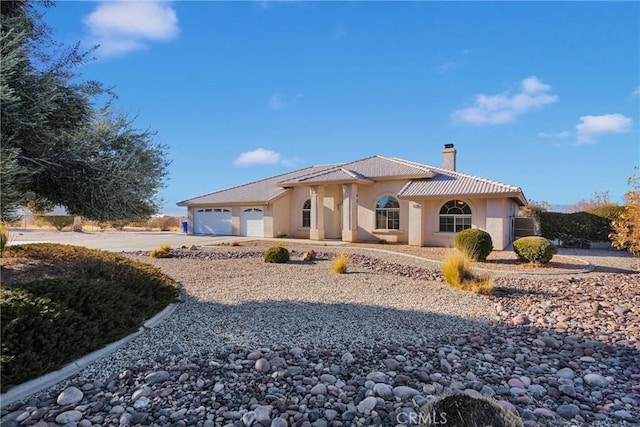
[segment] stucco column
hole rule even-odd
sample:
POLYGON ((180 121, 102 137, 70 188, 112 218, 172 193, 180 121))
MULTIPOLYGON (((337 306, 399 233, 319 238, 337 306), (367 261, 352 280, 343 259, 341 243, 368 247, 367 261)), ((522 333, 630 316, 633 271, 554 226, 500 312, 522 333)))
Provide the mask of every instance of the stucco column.
POLYGON ((342 219, 342 241, 353 242, 357 241, 357 230, 358 226, 357 221, 357 205, 358 189, 357 184, 342 185, 343 204, 342 219))
POLYGON ((408 243, 412 246, 422 246, 425 244, 424 235, 424 228, 425 214, 422 203, 414 201, 409 201, 409 213, 408 236, 408 243))
POLYGON ((310 239, 313 240, 324 240, 325 235, 324 222, 324 186, 313 186, 310 193, 311 197, 311 216, 310 239))

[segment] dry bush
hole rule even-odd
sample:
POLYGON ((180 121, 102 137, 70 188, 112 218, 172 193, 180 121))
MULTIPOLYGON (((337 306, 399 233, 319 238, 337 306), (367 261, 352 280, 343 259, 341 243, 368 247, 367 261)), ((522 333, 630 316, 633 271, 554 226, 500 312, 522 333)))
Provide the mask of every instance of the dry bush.
POLYGON ((487 274, 479 276, 474 275, 469 267, 471 260, 470 256, 456 249, 450 249, 445 254, 442 264, 442 271, 445 277, 446 282, 456 289, 462 290, 478 294, 489 295, 493 293, 494 283, 493 277, 487 274))
POLYGON ((344 253, 340 253, 334 260, 332 268, 335 273, 340 274, 344 274, 347 272, 348 266, 348 255, 344 253))
POLYGON ((169 216, 162 216, 162 217, 150 219, 149 223, 150 227, 159 229, 161 231, 169 231, 177 229, 180 229, 181 225, 179 219, 175 217, 169 216))
POLYGON ((56 230, 60 231, 67 227, 73 225, 74 217, 70 215, 36 215, 34 217, 37 223, 45 223, 53 226, 56 230))
POLYGON ((634 186, 633 190, 625 194, 625 203, 624 210, 612 224, 613 232, 609 235, 613 247, 626 250, 636 256, 640 256, 640 174, 629 179, 629 183, 634 186))
POLYGON ((153 258, 168 258, 173 256, 171 253, 171 246, 168 244, 162 244, 159 248, 155 249, 150 252, 149 256, 153 258))

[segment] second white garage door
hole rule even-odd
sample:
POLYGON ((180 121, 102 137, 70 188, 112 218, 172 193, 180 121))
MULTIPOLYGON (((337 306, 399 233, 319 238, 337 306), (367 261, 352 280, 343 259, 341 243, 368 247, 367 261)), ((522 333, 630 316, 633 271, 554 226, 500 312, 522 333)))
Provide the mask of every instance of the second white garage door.
POLYGON ((232 215, 230 209, 222 208, 204 208, 202 209, 197 209, 194 213, 194 234, 232 235, 232 215))
POLYGON ((243 208, 242 211, 241 232, 243 236, 258 237, 264 237, 264 227, 263 210, 260 208, 243 208))

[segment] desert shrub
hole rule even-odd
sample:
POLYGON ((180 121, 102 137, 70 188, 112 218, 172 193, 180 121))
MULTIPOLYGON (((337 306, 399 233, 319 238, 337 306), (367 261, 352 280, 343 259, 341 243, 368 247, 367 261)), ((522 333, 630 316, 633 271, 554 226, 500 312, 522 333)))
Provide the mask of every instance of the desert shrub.
POLYGON ((388 241, 385 239, 379 239, 377 242, 377 243, 382 245, 387 244, 388 244, 388 241))
POLYGON ((482 426, 505 427, 519 427, 523 426, 522 420, 515 414, 508 412, 493 399, 485 397, 477 398, 460 393, 433 400, 422 407, 420 411, 420 425, 433 427, 442 425, 457 426, 482 426))
POLYGON ((9 238, 9 232, 8 227, 4 224, 0 224, 0 252, 4 251, 4 249, 8 242, 9 238))
POLYGON ((471 261, 470 257, 465 253, 459 250, 451 249, 446 252, 442 264, 442 271, 445 278, 446 282, 456 289, 467 291, 480 294, 488 295, 493 293, 493 278, 489 275, 476 276, 472 272, 469 266, 471 261))
POLYGON ((551 261, 553 255, 557 253, 557 249, 555 245, 545 238, 537 236, 531 236, 518 239, 513 242, 514 251, 518 257, 520 261, 536 264, 545 264, 551 261))
POLYGON ((340 253, 334 260, 332 267, 333 271, 338 274, 344 274, 347 272, 348 266, 348 255, 344 253, 340 253))
POLYGON ((540 215, 541 236, 550 240, 559 240, 568 246, 587 244, 591 242, 605 242, 609 240, 609 234, 612 229, 610 220, 605 217, 586 212, 578 212, 569 214, 554 212, 545 212, 540 215))
POLYGON ((487 257, 493 249, 491 236, 485 231, 477 229, 467 229, 458 233, 455 238, 455 247, 469 256, 473 261, 485 261, 487 257))
POLYGON ((35 218, 37 222, 44 223, 48 224, 52 226, 57 230, 60 231, 69 226, 73 225, 74 221, 74 217, 70 215, 36 215, 35 218))
POLYGON ((3 282, 0 288, 0 304, 2 355, 0 359, 3 392, 10 386, 20 383, 59 368, 77 358, 117 340, 137 330, 143 322, 151 317, 177 298, 180 289, 174 281, 154 267, 113 253, 74 246, 54 244, 31 244, 27 245, 8 246, 5 250, 4 257, 30 259, 26 268, 37 268, 41 265, 32 261, 41 259, 45 265, 54 265, 56 270, 55 278, 35 279, 33 274, 27 274, 27 281, 21 281, 19 275, 12 276, 3 274, 3 282))
POLYGON ((171 246, 168 244, 162 244, 159 248, 152 250, 149 255, 152 258, 169 258, 173 256, 171 252, 171 246))
POLYGON ((155 218, 151 219, 149 223, 151 228, 157 228, 161 231, 170 231, 173 229, 180 228, 181 226, 179 219, 175 217, 169 216, 161 216, 163 217, 155 218))
POLYGON ((235 241, 229 242, 231 243, 228 245, 233 246, 235 247, 240 246, 240 243, 238 241, 234 240, 235 241))
POLYGON ((626 250, 636 256, 640 256, 640 174, 629 178, 628 182, 633 188, 624 195, 625 203, 623 211, 617 219, 612 223, 612 231, 609 236, 611 238, 612 246, 616 248, 626 250))
POLYGON ((128 220, 117 220, 111 222, 111 227, 117 230, 121 231, 132 222, 128 220))
POLYGON ((264 254, 264 262, 273 263, 285 263, 289 261, 290 255, 288 250, 282 246, 275 246, 277 247, 272 247, 268 249, 264 254))

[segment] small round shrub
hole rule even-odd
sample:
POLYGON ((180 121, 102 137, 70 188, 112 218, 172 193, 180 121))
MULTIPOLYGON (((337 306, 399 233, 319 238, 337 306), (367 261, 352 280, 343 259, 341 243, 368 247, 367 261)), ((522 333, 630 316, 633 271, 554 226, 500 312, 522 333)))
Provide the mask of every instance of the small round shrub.
POLYGON ((534 236, 530 236, 521 238, 513 242, 514 251, 518 257, 520 261, 529 262, 535 264, 545 264, 551 261, 553 255, 557 253, 557 247, 544 237, 534 236))
POLYGON ((264 262, 273 263, 285 263, 289 261, 290 257, 289 251, 285 248, 281 246, 272 247, 267 250, 264 254, 264 262))
POLYGON ((478 229, 467 229, 458 233, 455 238, 455 247, 462 252, 468 255, 473 261, 485 261, 487 257, 493 249, 492 240, 490 234, 485 231, 478 229))

